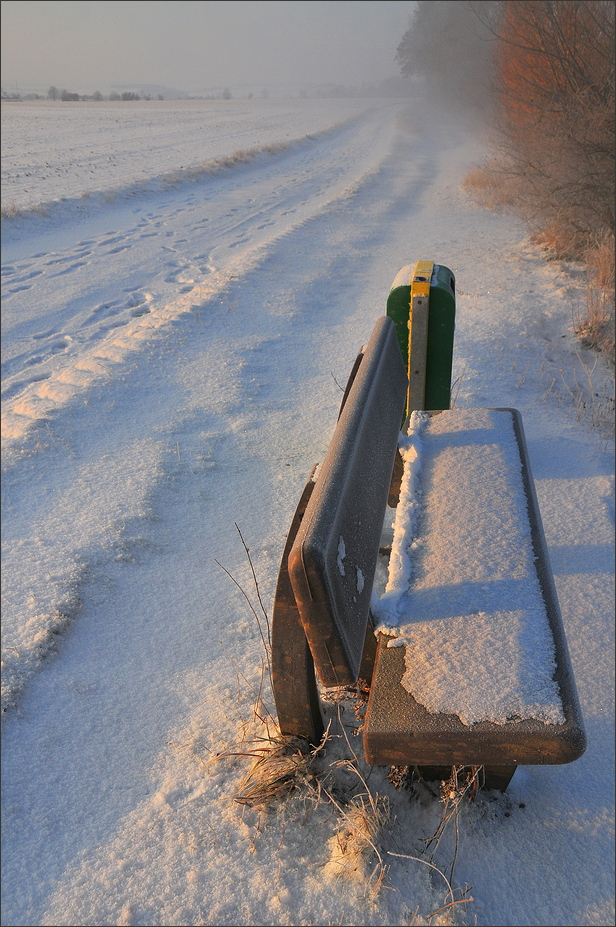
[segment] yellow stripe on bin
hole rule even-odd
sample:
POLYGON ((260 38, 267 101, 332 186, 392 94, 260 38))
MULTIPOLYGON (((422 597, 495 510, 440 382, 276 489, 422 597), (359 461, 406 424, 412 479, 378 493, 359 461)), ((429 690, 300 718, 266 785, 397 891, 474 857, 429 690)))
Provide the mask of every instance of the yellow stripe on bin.
POLYGON ((409 347, 408 370, 409 383, 407 409, 407 414, 413 411, 424 409, 425 400, 426 367, 428 332, 430 282, 434 267, 434 262, 428 261, 418 261, 415 266, 411 278, 409 324, 409 347))

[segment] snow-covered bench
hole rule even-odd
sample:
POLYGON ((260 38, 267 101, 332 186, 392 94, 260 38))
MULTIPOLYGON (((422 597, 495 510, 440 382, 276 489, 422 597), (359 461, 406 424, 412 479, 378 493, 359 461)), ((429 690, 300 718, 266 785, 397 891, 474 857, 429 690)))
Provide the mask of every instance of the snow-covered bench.
POLYGON ((289 533, 278 579, 272 625, 272 660, 274 692, 281 731, 319 743, 323 727, 314 667, 322 687, 348 686, 363 678, 370 694, 362 732, 366 760, 373 765, 418 766, 426 779, 439 777, 451 766, 484 766, 486 786, 505 789, 517 765, 568 763, 585 752, 585 735, 519 415, 515 410, 449 410, 436 413, 412 412, 407 435, 400 434, 408 380, 392 321, 383 315, 356 365, 326 457, 307 483, 289 533), (390 549, 388 582, 373 583, 384 545, 390 549), (392 478, 399 445, 404 466, 399 493, 392 478))

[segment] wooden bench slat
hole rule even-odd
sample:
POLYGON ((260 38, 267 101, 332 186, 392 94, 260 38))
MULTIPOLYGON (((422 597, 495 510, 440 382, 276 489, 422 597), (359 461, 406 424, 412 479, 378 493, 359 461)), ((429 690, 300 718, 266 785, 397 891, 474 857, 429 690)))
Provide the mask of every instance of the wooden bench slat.
POLYGON ((377 322, 356 374, 327 452, 318 474, 316 484, 288 559, 289 577, 320 682, 326 686, 354 684, 359 673, 369 612, 376 560, 393 467, 408 381, 393 322, 384 315, 377 322))

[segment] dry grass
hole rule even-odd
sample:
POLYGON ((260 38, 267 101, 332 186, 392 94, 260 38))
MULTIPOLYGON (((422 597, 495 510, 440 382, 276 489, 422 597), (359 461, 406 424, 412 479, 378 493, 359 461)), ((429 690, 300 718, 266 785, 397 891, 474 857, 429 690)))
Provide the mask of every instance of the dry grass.
POLYGON ((588 268, 590 277, 585 294, 585 309, 574 321, 575 332, 582 343, 597 350, 614 366, 615 356, 615 288, 614 235, 605 235, 596 245, 586 250, 585 261, 588 268))
POLYGON ((12 201, 6 205, 1 207, 0 212, 1 218, 13 218, 21 214, 21 211, 14 201, 12 201))
MULTIPOLYGON (((262 601, 248 546, 236 524, 251 570, 257 605, 228 571, 222 567, 242 593, 258 625, 264 652, 260 682, 253 684, 238 670, 238 682, 253 690, 252 716, 241 721, 237 744, 202 763, 206 766, 227 759, 250 760, 251 765, 234 790, 233 800, 238 804, 260 811, 281 810, 284 802, 293 797, 316 810, 317 806, 333 810, 336 821, 335 832, 327 838, 329 859, 323 870, 325 876, 334 880, 350 880, 362 886, 364 900, 374 903, 388 878, 389 867, 384 860, 388 855, 404 857, 385 848, 389 823, 393 816, 389 799, 368 785, 370 770, 353 748, 347 729, 356 735, 361 730, 367 693, 367 687, 361 684, 323 692, 324 701, 334 705, 340 733, 332 734, 329 726, 317 748, 301 738, 281 734, 277 721, 265 705, 264 694, 271 664, 271 644, 270 623, 262 601)), ((429 924, 455 923, 455 912, 472 900, 467 891, 451 888, 455 857, 444 871, 432 860, 441 837, 453 819, 456 830, 456 855, 457 851, 457 813, 461 800, 476 792, 479 771, 454 770, 455 779, 444 785, 441 822, 436 833, 427 841, 421 856, 407 856, 429 867, 448 888, 442 905, 425 919, 416 914, 413 923, 429 924)), ((437 791, 428 790, 434 801, 440 800, 437 791)))
POLYGON ((390 805, 386 796, 372 795, 368 789, 364 793, 352 797, 346 806, 340 805, 330 794, 329 799, 336 808, 340 816, 338 831, 329 840, 330 859, 325 869, 327 875, 336 879, 343 877, 358 880, 365 884, 367 896, 373 900, 379 892, 387 876, 387 867, 378 848, 378 841, 382 831, 390 818, 390 805), (370 868, 372 860, 375 864, 370 868))
POLYGON ((465 177, 462 186, 473 198, 482 207, 496 211, 516 207, 519 197, 518 185, 514 174, 510 172, 504 164, 491 160, 484 165, 473 168, 465 177))
POLYGON ((587 235, 575 231, 570 223, 555 217, 548 221, 542 221, 532 214, 522 212, 531 230, 531 241, 547 252, 551 257, 568 261, 580 260, 584 255, 587 245, 587 235))
POLYGON ((590 270, 595 285, 604 289, 614 291, 615 281, 615 242, 613 233, 608 233, 599 242, 588 250, 586 254, 586 263, 590 270))
POLYGON ((299 790, 304 792, 314 787, 315 777, 313 770, 313 763, 316 752, 307 742, 299 738, 280 735, 276 737, 266 738, 260 743, 254 743, 250 751, 236 755, 257 757, 249 771, 240 782, 234 798, 237 803, 253 807, 264 807, 287 796, 292 792, 299 790))
POLYGON ((51 204, 36 204, 32 206, 20 207, 13 200, 0 208, 0 219, 11 219, 29 215, 44 217, 48 215, 51 204))
POLYGON ((574 332, 583 345, 598 350, 614 367, 615 348, 614 294, 589 284, 585 294, 585 312, 574 319, 574 332))
POLYGON ((587 268, 588 278, 583 306, 574 319, 574 331, 581 343, 596 350, 614 366, 615 339, 614 284, 614 233, 606 233, 595 243, 589 243, 587 234, 576 235, 574 227, 567 216, 554 215, 548 220, 529 212, 522 188, 523 179, 504 163, 494 159, 469 171, 462 185, 478 204, 493 211, 512 209, 521 214, 531 226, 533 242, 544 248, 555 258, 566 260, 581 260, 587 268))

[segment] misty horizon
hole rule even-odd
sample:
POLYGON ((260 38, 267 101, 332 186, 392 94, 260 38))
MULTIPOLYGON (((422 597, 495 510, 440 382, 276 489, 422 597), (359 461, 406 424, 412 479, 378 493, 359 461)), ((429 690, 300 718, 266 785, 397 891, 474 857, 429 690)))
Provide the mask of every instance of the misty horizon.
POLYGON ((46 93, 50 85, 85 95, 121 90, 198 95, 228 88, 255 94, 330 85, 352 88, 377 85, 400 76, 394 55, 414 12, 415 2, 244 2, 134 2, 124 3, 24 2, 5 0, 2 4, 2 88, 5 94, 46 93))

